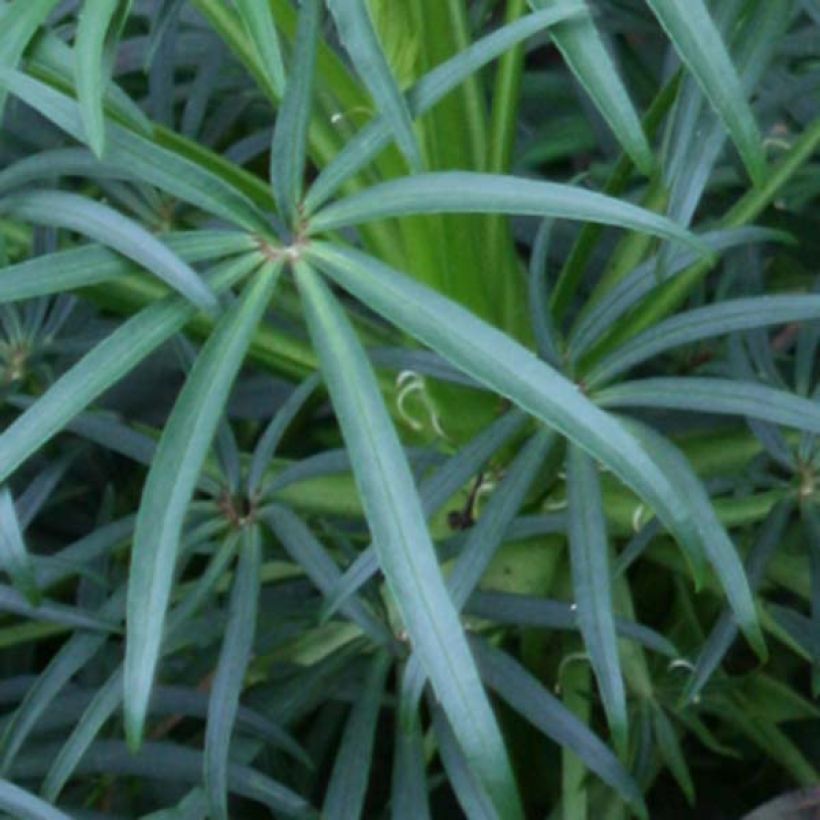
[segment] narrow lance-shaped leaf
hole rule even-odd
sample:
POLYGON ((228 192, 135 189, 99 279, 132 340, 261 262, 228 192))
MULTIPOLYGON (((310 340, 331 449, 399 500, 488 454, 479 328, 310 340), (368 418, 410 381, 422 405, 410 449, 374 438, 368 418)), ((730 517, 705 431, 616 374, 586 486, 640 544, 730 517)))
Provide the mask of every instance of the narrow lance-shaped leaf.
POLYGON ((414 696, 412 679, 406 666, 402 674, 395 729, 395 750, 392 775, 391 806, 391 820, 430 820, 430 811, 427 782, 425 772, 424 742, 418 706, 414 696))
POLYGON ((52 802, 56 802, 60 793, 85 752, 104 725, 122 701, 122 688, 123 676, 121 665, 97 691, 70 736, 57 755, 43 782, 41 793, 52 802))
POLYGON ((585 765, 631 804, 640 816, 647 817, 640 789, 631 776, 606 744, 541 684, 537 679, 510 656, 482 640, 474 639, 472 643, 483 679, 509 706, 540 731, 561 745, 570 748, 583 761, 585 765))
POLYGON ((646 0, 648 4, 668 34, 673 45, 683 61, 699 83, 710 102, 722 119, 736 145, 753 181, 761 183, 765 175, 766 165, 762 139, 746 99, 743 87, 728 52, 703 0, 687 0, 686 4, 678 0, 646 0))
MULTIPOLYGON (((60 0, 17 0, 0 10, 0 69, 16 67, 26 47, 39 27, 57 5, 60 0)), ((7 92, 0 86, 0 121, 2 118, 7 92)))
POLYGON ((258 526, 252 526, 243 533, 239 553, 239 559, 230 599, 227 623, 209 701, 204 757, 204 780, 211 816, 217 820, 228 820, 228 774, 231 740, 237 715, 245 674, 251 655, 256 627, 261 567, 261 540, 258 526))
POLYGON ((690 806, 694 805, 695 799, 695 790, 688 764, 675 729, 663 710, 657 703, 652 704, 652 721, 655 736, 661 756, 682 790, 690 806))
MULTIPOLYGON (((260 514, 268 524, 286 551, 307 575, 320 591, 327 594, 341 578, 341 573, 336 564, 313 533, 298 516, 287 508, 269 504, 260 514)), ((342 612, 377 644, 389 644, 392 640, 392 636, 388 628, 377 620, 365 603, 351 595, 341 606, 342 612)))
POLYGON ((378 718, 381 708, 385 684, 391 665, 388 653, 379 652, 371 662, 366 679, 357 700, 352 709, 342 738, 328 786, 323 807, 323 816, 329 820, 351 820, 362 817, 372 764, 378 718))
POLYGON ((163 627, 172 584, 180 535, 187 509, 218 424, 256 327, 265 312, 279 277, 281 264, 271 263, 261 269, 222 318, 204 346, 175 404, 162 435, 144 488, 136 525, 129 577, 125 669, 125 717, 127 738, 132 749, 140 745, 162 639, 163 627))
POLYGON ((504 816, 498 814, 491 799, 469 765, 446 716, 441 707, 434 703, 431 705, 432 717, 432 726, 437 744, 439 757, 442 763, 449 784, 452 789, 465 816, 473 820, 499 820, 504 816))
POLYGON ((491 213, 548 217, 597 222, 643 232, 688 245, 704 255, 709 255, 709 249, 690 232, 662 216, 622 200, 570 185, 525 179, 512 176, 461 171, 427 173, 381 183, 327 206, 310 219, 310 233, 317 233, 388 217, 428 213, 491 213))
POLYGON ((413 129, 411 114, 380 44, 368 10, 366 0, 327 0, 342 42, 359 76, 371 94, 381 114, 385 116, 399 148, 413 170, 420 170, 422 163, 421 154, 413 129))
MULTIPOLYGON (((0 749, 2 753, 0 764, 0 773, 8 775, 19 751, 53 701, 76 673, 99 651, 109 636, 105 633, 76 632, 50 660, 48 664, 29 688, 25 697, 5 727, 0 738, 0 749)), ((119 588, 97 612, 102 619, 120 619, 124 610, 125 586, 119 588)))
MULTIPOLYGON (((629 273, 599 299, 588 302, 582 310, 569 336, 567 347, 572 361, 577 361, 580 355, 586 351, 603 335, 611 330, 613 325, 644 297, 664 283, 682 274, 698 261, 697 255, 688 249, 672 254, 660 271, 660 259, 655 255, 629 273)), ((716 254, 733 247, 768 241, 784 241, 788 236, 782 232, 753 227, 714 231, 699 235, 699 239, 716 254)))
POLYGON ((598 685, 616 746, 622 753, 626 751, 628 726, 624 683, 619 657, 612 598, 611 577, 609 569, 609 551, 600 485, 595 463, 578 446, 570 446, 567 473, 567 483, 569 514, 569 539, 572 580, 579 625, 598 685))
POLYGON ((596 394, 597 403, 607 407, 651 407, 721 414, 744 415, 820 435, 820 404, 786 391, 751 382, 709 377, 679 377, 671 378, 657 377, 622 383, 605 389, 596 394))
MULTIPOLYGON (((114 384, 141 361, 185 326, 196 314, 196 310, 187 300, 175 295, 170 295, 133 316, 105 339, 101 341, 58 379, 20 416, 0 434, 0 480, 5 480, 27 458, 40 448, 109 387, 114 384)), ((210 279, 216 291, 223 290, 242 278, 259 265, 259 256, 249 254, 217 268, 210 279)))
POLYGON ((76 86, 87 142, 99 158, 104 154, 105 132, 103 101, 106 86, 109 79, 109 67, 105 58, 107 36, 117 16, 120 23, 124 20, 130 2, 124 3, 119 0, 85 0, 79 13, 74 51, 76 86))
POLYGON ((288 427, 302 408, 319 384, 319 373, 314 373, 306 378, 292 393, 277 411, 255 447, 248 473, 247 486, 248 493, 252 497, 261 492, 265 473, 288 427))
POLYGON ((11 578, 18 590, 25 595, 29 602, 35 605, 41 601, 41 595, 37 583, 31 558, 26 548, 15 506, 10 490, 5 486, 0 489, 0 566, 11 578))
POLYGON ((553 227, 553 220, 545 219, 541 223, 533 244, 529 267, 529 298, 531 321, 539 355, 551 364, 556 365, 562 360, 558 350, 556 334, 549 302, 547 279, 547 261, 553 227))
POLYGON ((761 296, 728 300, 685 312, 670 318, 634 337, 598 363, 585 379, 588 386, 606 381, 638 364, 674 347, 741 330, 820 319, 820 294, 761 296))
POLYGON ((342 310, 318 275, 303 262, 296 266, 297 283, 303 298, 306 318, 345 440, 352 455, 356 479, 381 565, 412 644, 471 766, 504 818, 521 818, 523 814, 504 742, 477 673, 458 615, 447 593, 409 467, 381 397, 372 369, 342 310))
MULTIPOLYGON (((411 114, 416 117, 426 112, 467 77, 527 38, 558 22, 565 20, 584 11, 584 6, 574 0, 568 0, 548 9, 532 13, 504 26, 477 40, 465 49, 439 65, 422 77, 408 93, 407 98, 411 114)), ((305 212, 312 213, 333 195, 345 181, 367 165, 389 143, 392 133, 387 117, 381 116, 374 121, 363 127, 341 150, 331 163, 322 169, 305 197, 305 212)))
POLYGON ((683 454, 666 438, 647 426, 631 419, 623 419, 622 423, 639 439, 667 475, 675 475, 679 498, 685 499, 693 511, 699 535, 698 550, 685 553, 693 567, 693 573, 697 583, 702 573, 700 568, 705 556, 711 564, 724 590, 737 622, 760 657, 765 659, 767 651, 759 630, 754 600, 748 578, 733 542, 719 520, 704 486, 683 454))
MULTIPOLYGON (((693 506, 677 485, 676 476, 665 471, 623 424, 596 406, 573 384, 516 342, 453 302, 361 252, 314 241, 308 252, 336 282, 378 313, 430 347, 465 372, 568 437, 609 468, 648 503, 690 556, 702 555, 706 549, 698 520, 703 513, 693 506)), ((751 597, 741 572, 734 605, 743 629, 760 654, 766 653, 751 597)), ((728 540, 718 522, 714 522, 724 541, 728 540)))
POLYGON ((280 47, 279 39, 270 3, 257 0, 236 0, 236 6, 246 31, 253 41, 261 60, 271 86, 280 97, 285 87, 285 72, 280 47))
MULTIPOLYGON (((97 245, 85 245, 38 256, 0 269, 0 303, 12 302, 74 290, 92 285, 96 285, 135 273, 135 265, 115 252, 97 245)), ((227 231, 190 231, 163 235, 163 242, 176 254, 189 263, 221 258, 257 249, 257 244, 247 234, 227 231)))
MULTIPOLYGON (((738 630, 731 611, 727 609, 720 617, 701 648, 683 697, 684 703, 691 703, 700 693, 709 680, 736 638, 738 630)), ((792 505, 787 502, 782 502, 774 507, 759 530, 749 553, 746 565, 750 586, 754 592, 762 583, 768 563, 777 549, 792 512, 792 505)))
MULTIPOLYGON (((552 38, 571 70, 588 94, 637 168, 645 174, 650 174, 654 162, 651 149, 643 130, 641 122, 630 100, 627 92, 592 20, 588 8, 584 15, 556 26, 552 31, 552 38)), ((552 4, 555 0, 529 0, 531 7, 538 9, 552 4)))
MULTIPOLYGON (((122 165, 144 182, 154 185, 176 197, 248 230, 258 232, 265 236, 270 234, 269 221, 246 195, 216 173, 207 168, 204 162, 196 162, 110 120, 106 132, 106 162, 113 165, 122 165)), ((84 133, 79 106, 75 100, 40 81, 19 72, 4 70, 0 64, 0 88, 6 88, 57 126, 77 140, 83 140, 84 133)))
POLYGON ((0 808, 9 816, 26 820, 71 820, 68 815, 36 796, 7 780, 0 780, 0 808))
MULTIPOLYGON (((428 519, 440 509, 481 467, 496 452, 524 425, 527 416, 516 410, 506 414, 485 428, 459 451, 449 458, 434 474, 420 482, 419 495, 424 512, 428 519)), ((378 571, 378 560, 372 544, 362 552, 344 573, 339 583, 326 593, 322 614, 324 618, 329 618, 345 600, 378 571)))
POLYGON ((278 114, 271 147, 270 176, 274 194, 280 214, 295 224, 298 220, 299 205, 302 195, 307 148, 308 128, 310 119, 317 46, 321 16, 321 0, 303 0, 299 14, 298 27, 295 40, 295 53, 290 76, 278 114))
POLYGON ((107 206, 76 194, 57 191, 32 191, 13 195, 0 202, 0 212, 10 213, 19 218, 43 225, 77 231, 121 253, 158 277, 201 309, 214 313, 218 308, 218 303, 212 291, 196 272, 143 227, 107 206))
MULTIPOLYGON (((553 630, 578 630, 577 608, 567 602, 536 596, 499 592, 488 592, 480 591, 474 593, 468 602, 465 610, 468 614, 500 624, 514 624, 519 626, 553 630)), ((633 621, 615 617, 615 627, 619 637, 635 641, 653 651, 661 653, 673 659, 681 656, 675 645, 660 634, 651 629, 633 621)))
MULTIPOLYGON (((464 608, 472 593, 481 580, 502 543, 509 527, 519 510, 537 474, 556 442, 556 436, 552 431, 542 429, 523 446, 507 470, 503 481, 492 495, 477 523, 471 528, 466 542, 447 580, 447 587, 454 605, 459 612, 464 608)), ((418 702, 423 692, 424 676, 413 668, 419 664, 418 656, 412 656, 408 663, 408 678, 415 681, 416 690, 408 694, 418 702)))

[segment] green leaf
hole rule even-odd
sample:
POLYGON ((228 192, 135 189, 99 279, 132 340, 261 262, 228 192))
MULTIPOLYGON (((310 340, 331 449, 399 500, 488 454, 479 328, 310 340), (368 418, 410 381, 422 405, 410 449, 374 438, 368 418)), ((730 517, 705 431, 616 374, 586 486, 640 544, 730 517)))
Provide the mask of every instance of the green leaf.
MULTIPOLYGON (((127 167, 132 175, 138 175, 141 181, 155 186, 214 215, 222 217, 231 223, 266 236, 270 234, 269 220, 258 209, 248 197, 203 165, 162 147, 157 142, 110 121, 107 126, 106 163, 127 167)), ((73 99, 41 82, 18 72, 5 70, 0 67, 0 86, 7 89, 75 139, 82 140, 84 135, 79 106, 73 99)))
POLYGON ((391 799, 391 820, 430 820, 430 811, 425 766, 424 739, 414 689, 414 683, 405 666, 402 674, 395 730, 395 750, 393 763, 391 799))
POLYGON ((568 455, 567 484, 570 559, 573 589, 578 616, 578 622, 597 682, 616 748, 623 754, 627 750, 628 726, 625 689, 619 656, 613 608, 609 551, 600 485, 595 463, 578 446, 570 446, 568 455))
POLYGON ((280 98, 285 88, 285 73, 276 26, 270 3, 254 0, 236 0, 236 7, 245 29, 255 46, 271 87, 280 98))
POLYGON ((588 768, 619 793, 643 817, 647 816, 640 790, 634 780, 607 746, 580 720, 556 698, 530 673, 508 655, 475 638, 472 643, 483 679, 510 707, 543 733, 562 746, 570 748, 588 768))
MULTIPOLYGON (((90 747, 80 764, 78 772, 85 775, 104 774, 173 783, 175 786, 201 783, 202 769, 202 754, 189 747, 170 742, 149 742, 136 755, 121 741, 99 740, 90 747)), ((229 770, 229 783, 231 792, 265 805, 275 817, 315 818, 315 813, 304 799, 287 787, 259 771, 237 763, 232 763, 229 770)), ((49 755, 54 746, 39 750, 18 766, 23 777, 39 777, 49 764, 49 755)))
POLYGON ((323 816, 329 820, 354 820, 363 816, 367 789, 374 757, 374 750, 378 717, 381 710, 386 679, 391 667, 391 657, 383 652, 379 652, 370 663, 368 673, 348 719, 328 785, 323 806, 323 816))
POLYGON ((104 63, 106 39, 113 20, 121 6, 120 0, 85 0, 79 13, 74 47, 76 88, 87 141, 98 158, 104 154, 105 132, 103 102, 105 87, 109 79, 107 67, 104 63))
POLYGON ((767 652, 759 625, 754 601, 748 578, 734 545, 719 519, 703 484, 693 470, 685 456, 669 440, 646 425, 630 419, 624 419, 623 423, 631 430, 653 456, 655 461, 674 482, 680 499, 685 499, 692 510, 699 533, 699 542, 694 550, 690 549, 685 552, 693 571, 697 586, 700 582, 704 557, 708 558, 724 590, 736 620, 754 649, 762 659, 766 658, 767 652))
POLYGON ((74 147, 51 149, 28 155, 4 168, 0 173, 0 193, 5 193, 16 188, 22 188, 34 181, 49 181, 52 185, 54 177, 75 176, 88 178, 107 179, 134 180, 133 174, 125 167, 102 161, 86 148, 74 147))
POLYGON ((115 632, 119 629, 117 625, 109 621, 101 619, 92 613, 61 603, 38 599, 37 604, 32 604, 18 591, 5 585, 0 585, 0 611, 15 614, 28 619, 61 624, 71 629, 80 629, 94 631, 115 632))
MULTIPOLYGON (((50 705, 80 668, 89 662, 105 643, 109 635, 105 633, 76 632, 55 654, 27 692, 23 700, 4 729, 0 741, 2 756, 0 770, 4 774, 8 774, 20 749, 50 705)), ((121 618, 125 599, 125 587, 120 587, 99 610, 100 617, 106 619, 121 618)))
MULTIPOLYGON (((510 526, 520 509, 534 480, 556 443, 556 437, 551 430, 541 430, 524 445, 507 470, 500 486, 495 490, 477 522, 470 530, 466 541, 447 579, 447 588, 454 606, 460 612, 487 571, 510 526)), ((419 664, 418 656, 413 656, 408 663, 408 676, 416 682, 416 700, 421 698, 425 677, 413 668, 419 664)))
MULTIPOLYGON (((573 328, 568 341, 568 348, 574 362, 616 323, 615 322, 647 295, 687 270, 698 261, 697 254, 687 249, 671 255, 664 266, 656 255, 638 266, 617 283, 600 299, 587 302, 573 328)), ((788 238, 785 233, 764 228, 749 227, 709 232, 698 236, 714 254, 734 247, 769 241, 783 241, 788 238)))
MULTIPOLYGON (((57 379, 36 402, 0 434, 0 481, 5 480, 26 459, 40 448, 109 387, 114 384, 145 358, 183 328, 198 312, 186 299, 172 295, 139 312, 98 344, 57 379)), ((253 254, 226 263, 214 271, 210 281, 217 292, 224 290, 259 266, 260 258, 253 254)))
POLYGON ((392 131, 399 148, 413 171, 419 171, 422 165, 421 153, 413 129, 412 119, 408 106, 396 81, 373 26, 365 0, 326 0, 334 19, 342 42, 360 78, 369 91, 380 112, 385 118, 392 131))
POLYGON ((143 227, 109 207, 79 195, 57 191, 32 191, 12 195, 0 201, 0 212, 10 213, 18 218, 44 225, 77 231, 119 252, 152 273, 203 310, 213 313, 218 310, 218 301, 210 288, 202 280, 198 273, 180 259, 143 227))
POLYGON ((319 384, 319 373, 314 373, 306 378, 291 394, 274 415, 254 449, 251 464, 248 472, 247 489, 249 496, 253 497, 262 491, 265 474, 285 432, 319 384))
POLYGON ((591 402, 575 385, 514 341, 456 304, 362 253, 321 243, 312 243, 309 253, 333 279, 376 312, 432 348, 450 362, 570 439, 608 467, 647 502, 690 554, 703 553, 704 547, 697 520, 700 513, 688 504, 673 480, 621 423, 591 402))
MULTIPOLYGON (((420 483, 419 494, 423 510, 428 520, 466 484, 496 452, 516 434, 524 424, 526 416, 518 411, 511 411, 489 425, 443 464, 434 474, 420 483)), ((359 555, 336 584, 327 592, 322 612, 324 620, 329 618, 349 596, 353 594, 378 571, 378 560, 372 544, 359 555)))
POLYGON ((211 816, 216 820, 228 820, 228 772, 231 742, 246 670, 251 656, 257 620, 262 548, 259 527, 253 526, 244 530, 239 551, 239 558, 230 598, 227 622, 209 700, 204 756, 204 782, 211 816))
POLYGON ((9 816, 23 820, 72 820, 69 816, 36 796, 7 780, 0 780, 0 810, 8 812, 9 816))
POLYGON ((56 802, 65 785, 94 739, 122 701, 123 674, 121 665, 97 691, 67 740, 55 758, 43 782, 40 793, 52 802, 56 802))
MULTIPOLYGON (((700 650, 690 679, 684 692, 683 699, 685 703, 691 703, 696 699, 726 654, 737 635, 738 629, 731 612, 727 609, 719 618, 700 650)), ((746 570, 751 588, 755 592, 761 584, 768 564, 779 546, 792 511, 792 505, 787 502, 781 502, 772 509, 761 527, 749 552, 746 564, 746 570)))
POLYGON ((763 296, 728 300, 682 313, 668 319, 634 337, 602 360, 586 375, 585 382, 590 386, 605 382, 639 364, 669 349, 716 336, 754 328, 820 319, 820 294, 763 296))
POLYGON ((658 704, 652 703, 652 720, 655 738, 662 758, 683 792, 690 806, 694 806, 695 800, 695 790, 687 760, 674 727, 662 708, 658 704))
POLYGON ((28 600, 31 605, 38 605, 41 600, 41 593, 38 586, 31 557, 26 547, 12 496, 8 487, 3 486, 0 490, 0 568, 8 574, 17 588, 28 600))
POLYGON ((321 0, 303 0, 299 13, 298 28, 295 40, 295 53, 290 76, 278 114, 272 143, 270 165, 270 178, 280 215, 290 220, 293 227, 298 221, 302 196, 307 149, 308 130, 311 114, 317 46, 321 21, 321 0))
MULTIPOLYGON (((59 0, 17 0, 10 5, 6 4, 0 11, 0 70, 16 67, 24 51, 39 27, 58 4, 59 0)), ((6 96, 6 91, 0 88, 0 121, 2 118, 6 96)))
POLYGON ((571 185, 538 181, 504 175, 456 171, 423 174, 381 183, 328 206, 311 218, 309 231, 313 234, 387 217, 426 213, 501 213, 515 215, 527 215, 597 222, 635 230, 683 243, 703 254, 710 254, 708 248, 691 233, 662 216, 624 201, 571 185))
POLYGON ((561 360, 557 339, 556 329, 552 320, 552 314, 549 304, 549 297, 547 279, 547 259, 553 227, 553 220, 545 219, 541 224, 535 238, 532 249, 529 267, 529 287, 528 291, 531 321, 539 355, 552 365, 557 366, 561 360))
POLYGON ((808 399, 782 390, 751 382, 709 377, 659 377, 626 382, 603 389, 595 395, 596 402, 605 407, 651 407, 698 412, 747 416, 813 433, 820 434, 820 405, 808 399))
MULTIPOLYGON (((527 15, 479 39, 462 51, 437 66, 418 81, 406 96, 412 117, 417 117, 429 110, 468 77, 524 40, 548 27, 580 13, 584 10, 584 6, 575 1, 560 3, 553 7, 527 15)), ((305 213, 312 213, 331 197, 342 185, 375 158, 389 143, 393 133, 387 117, 380 116, 360 129, 345 145, 331 163, 321 170, 305 197, 305 213)))
MULTIPOLYGON (((319 541, 301 519, 288 509, 277 505, 270 505, 263 510, 261 515, 279 540, 285 550, 298 564, 320 591, 325 594, 339 584, 342 576, 340 570, 319 541)), ((354 622, 377 644, 389 644, 392 640, 392 636, 387 628, 375 618, 369 607, 361 600, 351 595, 342 602, 339 607, 344 615, 354 622)))
POLYGON ((504 815, 499 815, 485 789, 472 770, 441 707, 434 704, 432 708, 432 725, 438 748, 438 754, 443 766, 448 781, 463 811, 464 815, 472 820, 499 820, 504 815))
POLYGON ((506 470, 504 478, 499 487, 492 494, 477 523, 473 526, 447 580, 447 586, 454 604, 459 611, 463 608, 482 578, 503 541, 509 526, 520 510, 535 479, 556 443, 555 434, 548 430, 542 430, 526 443, 506 470))
MULTIPOLYGON (((475 592, 464 609, 467 614, 501 624, 511 624, 538 629, 561 630, 577 630, 578 624, 577 609, 565 602, 536 596, 491 591, 487 592, 475 592)), ((614 620, 617 636, 637 642, 649 649, 674 659, 680 657, 680 652, 669 640, 653 630, 633 621, 618 617, 614 620)))
POLYGON ((172 584, 180 535, 186 512, 232 386, 242 364, 256 326, 264 315, 278 280, 281 264, 269 263, 262 268, 224 315, 203 347, 167 421, 144 487, 135 532, 129 581, 125 673, 126 732, 130 747, 139 748, 160 650, 164 622, 172 584))
POLYGON ((703 90, 705 95, 721 118, 735 143, 753 181, 761 185, 766 174, 766 164, 762 138, 747 102, 743 87, 721 37, 703 0, 689 0, 684 5, 677 0, 646 0, 648 4, 668 34, 674 47, 703 90))
MULTIPOLYGON (((92 244, 39 256, 0 269, 0 303, 19 301, 77 289, 110 281, 134 273, 136 265, 109 249, 92 244)), ((162 237, 165 245, 182 259, 189 263, 213 260, 257 249, 257 243, 245 233, 203 230, 167 234, 162 237)))
MULTIPOLYGON (((588 8, 584 15, 556 26, 551 33, 553 41, 571 70, 590 97, 637 168, 648 175, 654 166, 654 159, 639 118, 630 100, 627 92, 592 20, 588 8)), ((529 0, 530 5, 537 9, 554 4, 554 0, 529 0)))
POLYGON ((447 593, 409 467, 380 395, 374 373, 346 317, 320 278, 302 262, 296 269, 297 282, 303 298, 306 319, 347 446, 351 453, 356 478, 380 563, 413 646, 472 768, 504 818, 514 819, 523 815, 503 739, 482 687, 457 614, 447 593))

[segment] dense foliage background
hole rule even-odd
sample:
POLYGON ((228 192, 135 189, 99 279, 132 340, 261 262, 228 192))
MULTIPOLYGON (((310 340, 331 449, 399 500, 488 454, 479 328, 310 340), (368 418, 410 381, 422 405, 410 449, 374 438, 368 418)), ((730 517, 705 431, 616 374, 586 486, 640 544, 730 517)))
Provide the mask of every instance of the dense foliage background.
POLYGON ((820 340, 820 3, 814 0, 0 0, 0 663, 0 810, 15 818, 495 818, 736 818, 785 793, 820 782, 820 396, 817 365, 820 340))

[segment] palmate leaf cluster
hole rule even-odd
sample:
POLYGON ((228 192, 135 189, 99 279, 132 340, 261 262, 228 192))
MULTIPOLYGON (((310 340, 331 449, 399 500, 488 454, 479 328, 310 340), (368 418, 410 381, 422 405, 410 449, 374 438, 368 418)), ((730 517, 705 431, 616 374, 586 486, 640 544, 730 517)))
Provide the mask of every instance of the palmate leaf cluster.
POLYGON ((0 810, 10 817, 312 817, 469 818, 738 816, 787 790, 818 783, 820 662, 820 448, 818 222, 820 215, 820 6, 812 0, 33 0, 0 1, 0 560, 2 564, 0 810))

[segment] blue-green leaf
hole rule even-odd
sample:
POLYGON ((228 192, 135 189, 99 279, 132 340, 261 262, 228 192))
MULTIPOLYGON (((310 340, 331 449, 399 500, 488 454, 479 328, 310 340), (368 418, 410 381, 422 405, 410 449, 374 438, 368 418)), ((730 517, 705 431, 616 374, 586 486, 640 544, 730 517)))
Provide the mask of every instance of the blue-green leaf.
POLYGON ((230 599, 227 623, 210 695, 203 761, 204 765, 203 777, 211 815, 216 820, 228 820, 228 772, 231 742, 246 670, 251 655, 256 627, 261 567, 261 541, 259 527, 253 526, 244 531, 239 551, 239 558, 230 599))
POLYGON ((598 685, 616 747, 623 754, 627 749, 628 727, 625 690, 619 657, 612 598, 612 586, 609 565, 609 550, 600 484, 595 463, 579 447, 570 445, 567 472, 567 492, 569 516, 569 539, 572 580, 579 625, 598 685))
POLYGON ((767 170, 762 138, 747 102, 743 87, 728 52, 703 0, 688 0, 685 4, 677 0, 646 0, 648 4, 666 31, 679 55, 699 83, 710 102, 722 119, 736 145, 752 179, 757 183, 762 183, 767 170))
MULTIPOLYGON (((610 56, 597 31, 588 7, 585 14, 554 27, 552 31, 552 38, 567 64, 591 98, 618 140, 637 168, 647 175, 651 172, 654 162, 653 155, 640 121, 610 56)), ((529 0, 529 4, 535 9, 553 6, 556 0, 529 0)))
POLYGON ((303 263, 296 266, 297 283, 303 297, 306 319, 347 446, 352 454, 355 475, 380 562, 412 644, 476 776, 485 787, 501 815, 512 820, 523 815, 504 742, 477 673, 459 618, 446 590, 409 467, 382 400, 373 371, 340 306, 317 274, 303 263))
POLYGON ((498 174, 487 174, 464 171, 426 173, 381 183, 327 206, 310 219, 310 230, 312 234, 388 217, 428 213, 490 213, 537 216, 596 222, 630 229, 682 243, 708 256, 710 250, 691 233, 662 216, 625 201, 571 185, 539 181, 498 174))
POLYGON ((284 218, 289 218, 293 226, 298 221, 300 203, 302 196, 307 149, 308 127, 310 119, 317 46, 321 21, 321 0, 303 0, 299 14, 298 27, 295 40, 295 52, 293 64, 278 115, 271 148, 270 175, 274 194, 280 214, 284 218))
MULTIPOLYGON (((333 279, 370 307, 481 382, 509 399, 564 435, 615 472, 621 480, 646 500, 691 557, 701 555, 707 550, 699 520, 703 514, 696 504, 691 506, 676 481, 623 425, 592 402, 572 383, 513 340, 446 298, 362 253, 321 243, 312 243, 309 253, 333 279)), ((765 650, 748 589, 738 588, 738 600, 745 602, 739 618, 747 635, 762 654, 765 650)))
POLYGON ((420 170, 422 163, 421 153, 413 129, 411 114, 379 42, 365 0, 327 0, 328 6, 334 18, 342 42, 360 78, 369 91, 392 131, 398 146, 413 170, 420 170))
POLYGON ((323 807, 323 816, 329 820, 355 820, 362 817, 373 758, 378 717, 381 709, 385 685, 391 664, 389 655, 380 651, 370 663, 368 674, 349 716, 328 785, 323 807))
POLYGON ((8 574, 19 591, 24 594, 30 603, 36 605, 41 601, 41 593, 38 586, 31 557, 27 550, 11 493, 7 486, 0 488, 0 568, 8 574))
POLYGON ((107 206, 76 194, 57 191, 33 191, 11 195, 0 202, 0 212, 10 213, 18 218, 44 225, 77 231, 117 251, 140 265, 183 295, 199 308, 212 313, 218 309, 218 302, 213 292, 195 271, 143 227, 107 206))
POLYGON ((129 581, 125 675, 126 733, 132 749, 139 746, 160 651, 163 629, 173 578, 180 535, 186 512, 222 413, 256 327, 264 314, 279 278, 281 264, 269 263, 262 268, 248 284, 242 294, 226 312, 203 347, 166 424, 144 488, 136 525, 129 581))
POLYGON ((285 73, 277 31, 270 3, 257 0, 236 0, 237 10, 241 18, 246 31, 252 40, 257 51, 271 87, 280 97, 285 89, 285 73))
MULTIPOLYGON (((39 449, 97 397, 187 324, 198 313, 191 303, 175 294, 144 309, 129 319, 64 373, 20 416, 0 434, 0 480, 4 480, 27 458, 39 449)), ((254 254, 249 254, 218 267, 210 279, 216 292, 224 290, 259 266, 260 258, 254 254)))

